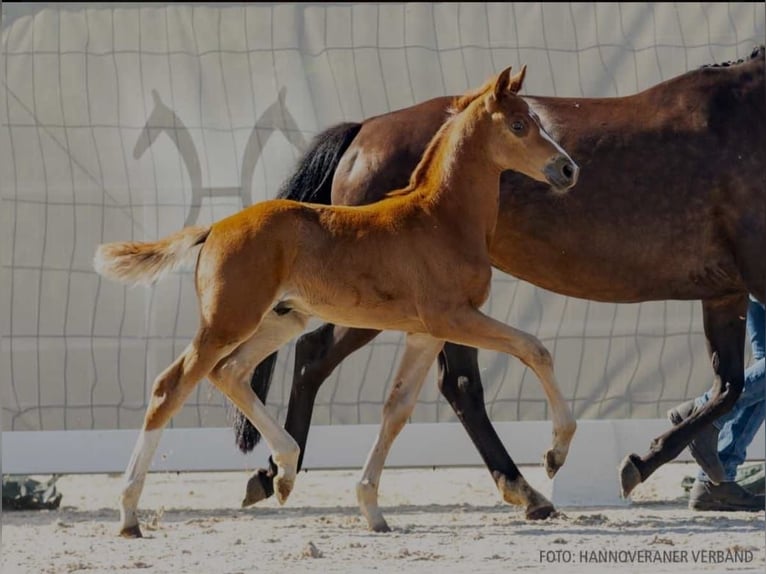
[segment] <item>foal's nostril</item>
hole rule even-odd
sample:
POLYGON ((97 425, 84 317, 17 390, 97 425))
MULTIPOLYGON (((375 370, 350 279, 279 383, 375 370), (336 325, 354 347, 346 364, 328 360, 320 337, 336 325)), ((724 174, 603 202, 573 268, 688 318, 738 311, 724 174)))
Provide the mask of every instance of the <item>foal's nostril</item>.
POLYGON ((579 169, 576 163, 569 158, 563 155, 559 155, 547 165, 544 170, 544 174, 551 185, 561 190, 570 188, 576 184, 578 177, 579 169))

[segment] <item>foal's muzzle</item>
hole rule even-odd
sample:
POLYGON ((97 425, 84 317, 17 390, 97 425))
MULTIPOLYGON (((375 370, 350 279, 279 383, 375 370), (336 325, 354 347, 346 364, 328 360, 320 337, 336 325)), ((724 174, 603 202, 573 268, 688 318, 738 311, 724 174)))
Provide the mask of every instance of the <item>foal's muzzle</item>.
POLYGON ((568 157, 564 155, 559 155, 552 160, 548 164, 544 169, 543 172, 549 183, 556 189, 562 191, 568 190, 576 184, 579 173, 579 167, 568 157))

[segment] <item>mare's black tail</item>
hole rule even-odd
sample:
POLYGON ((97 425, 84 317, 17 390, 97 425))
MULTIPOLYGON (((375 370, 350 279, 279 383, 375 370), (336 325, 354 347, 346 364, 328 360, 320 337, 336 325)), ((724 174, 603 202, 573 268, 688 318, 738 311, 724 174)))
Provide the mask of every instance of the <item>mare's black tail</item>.
MULTIPOLYGON (((342 156, 361 128, 361 123, 342 123, 329 128, 315 136, 308 151, 302 156, 293 175, 282 185, 277 198, 330 205, 333 175, 342 156)), ((240 410, 236 409, 233 418, 233 424, 237 445, 244 454, 250 451, 258 444, 261 435, 240 410)), ((277 357, 276 351, 268 357, 256 367, 251 379, 251 387, 261 401, 265 403, 271 383, 277 357)))

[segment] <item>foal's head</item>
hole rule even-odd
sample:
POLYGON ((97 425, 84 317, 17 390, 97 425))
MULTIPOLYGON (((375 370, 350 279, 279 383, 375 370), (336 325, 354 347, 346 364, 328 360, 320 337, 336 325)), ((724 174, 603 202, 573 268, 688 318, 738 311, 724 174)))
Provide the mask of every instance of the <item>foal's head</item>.
POLYGON ((503 169, 520 172, 536 180, 550 184, 556 191, 565 191, 574 186, 578 178, 579 168, 566 152, 542 127, 539 119, 524 100, 518 94, 525 76, 526 66, 523 66, 518 74, 512 76, 510 67, 501 72, 488 86, 482 97, 484 106, 491 116, 493 126, 489 148, 492 160, 503 169))

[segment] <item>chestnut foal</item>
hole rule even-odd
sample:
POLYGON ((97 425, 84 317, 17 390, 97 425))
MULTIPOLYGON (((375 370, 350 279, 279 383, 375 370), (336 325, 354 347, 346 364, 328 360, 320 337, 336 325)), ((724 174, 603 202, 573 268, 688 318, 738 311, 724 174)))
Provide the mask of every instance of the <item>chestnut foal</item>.
MULTIPOLYGON (((100 245, 93 264, 104 277, 132 284, 151 283, 196 254, 196 282, 201 324, 189 347, 155 380, 142 431, 126 471, 121 500, 121 535, 141 537, 136 509, 145 478, 163 428, 202 378, 208 377, 245 415, 263 435, 279 470, 274 480, 276 497, 283 504, 293 488, 300 449, 295 441, 267 411, 248 384, 254 366, 302 332, 311 316, 351 327, 406 331, 406 351, 384 411, 382 429, 368 460, 357 495, 373 530, 388 529, 377 507, 377 485, 385 454, 413 408, 423 380, 445 341, 512 354, 531 367, 541 381, 553 413, 554 441, 546 456, 560 465, 564 463, 576 424, 557 386, 550 354, 536 338, 484 315, 479 309, 489 296, 491 273, 489 250, 498 213, 500 173, 513 169, 564 192, 576 183, 578 168, 562 148, 545 132, 525 101, 516 95, 523 83, 525 68, 512 77, 509 67, 480 88, 457 99, 450 118, 435 135, 405 189, 390 192, 384 200, 364 207, 322 206, 283 200, 263 201, 207 227, 189 227, 153 243, 123 242, 100 245)), ((524 506, 528 514, 551 513, 553 506, 521 477, 500 487, 506 501, 524 506)))

